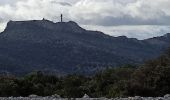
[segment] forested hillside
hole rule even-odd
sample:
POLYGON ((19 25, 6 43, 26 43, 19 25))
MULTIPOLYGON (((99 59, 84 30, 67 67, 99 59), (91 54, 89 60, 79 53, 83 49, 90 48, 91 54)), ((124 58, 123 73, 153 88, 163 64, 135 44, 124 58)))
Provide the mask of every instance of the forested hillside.
POLYGON ((166 94, 170 93, 170 50, 166 52, 161 56, 156 59, 147 61, 146 63, 140 66, 136 66, 128 65, 120 67, 120 66, 115 68, 107 69, 104 71, 100 72, 95 75, 90 77, 77 75, 76 74, 64 76, 65 77, 59 77, 51 75, 48 75, 42 72, 34 72, 29 74, 24 77, 20 78, 10 75, 1 75, 0 80, 0 96, 27 96, 31 94, 35 94, 41 96, 46 96, 56 94, 62 95, 60 96, 65 97, 81 97, 85 94, 87 94, 91 97, 118 97, 137 96, 135 95, 142 96, 162 96, 166 94))
POLYGON ((110 36, 98 31, 94 31, 86 30, 82 28, 76 23, 72 21, 68 22, 59 22, 55 23, 51 21, 43 19, 43 20, 18 21, 9 21, 5 30, 0 35, 0 73, 11 73, 20 76, 24 75, 33 71, 42 71, 47 73, 51 73, 59 75, 65 75, 69 74, 78 73, 84 75, 90 75, 107 68, 112 68, 117 66, 121 66, 125 64, 141 64, 145 61, 159 56, 170 44, 170 36, 169 34, 159 37, 152 38, 144 40, 138 40, 134 38, 128 38, 124 36, 114 37, 110 36))

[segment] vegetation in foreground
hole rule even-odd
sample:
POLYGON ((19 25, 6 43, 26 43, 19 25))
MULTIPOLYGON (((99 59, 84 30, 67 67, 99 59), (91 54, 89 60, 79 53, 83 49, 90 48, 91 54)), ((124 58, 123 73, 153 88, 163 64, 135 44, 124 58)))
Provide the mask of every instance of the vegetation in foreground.
POLYGON ((41 72, 34 72, 22 78, 18 78, 13 76, 7 76, 1 75, 0 78, 0 96, 2 97, 13 96, 27 96, 31 94, 35 94, 41 96, 46 96, 56 94, 60 95, 63 97, 82 97, 85 93, 92 97, 118 97, 137 96, 135 95, 142 96, 162 96, 166 94, 170 93, 170 50, 160 57, 154 60, 147 61, 144 65, 140 66, 134 66, 128 65, 123 67, 108 69, 95 75, 90 77, 77 75, 76 74, 63 77, 58 77, 51 75, 46 75, 41 72))

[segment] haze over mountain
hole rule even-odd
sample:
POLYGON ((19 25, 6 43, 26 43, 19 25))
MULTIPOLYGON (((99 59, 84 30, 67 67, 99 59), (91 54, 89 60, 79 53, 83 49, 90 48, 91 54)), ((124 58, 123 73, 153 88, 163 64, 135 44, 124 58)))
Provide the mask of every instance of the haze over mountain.
POLYGON ((45 71, 56 74, 67 74, 72 73, 91 74, 99 70, 104 69, 108 67, 113 67, 120 66, 126 64, 140 64, 144 61, 159 56, 165 49, 169 47, 170 43, 170 33, 160 37, 156 37, 143 40, 139 40, 134 38, 127 38, 126 36, 114 37, 110 36, 98 31, 94 31, 86 30, 82 28, 76 23, 72 21, 66 22, 59 22, 55 23, 51 21, 43 19, 43 20, 18 21, 9 21, 5 30, 1 33, 0 38, 0 68, 1 72, 8 72, 13 73, 19 75, 23 74, 28 73, 34 70, 38 70, 45 71))

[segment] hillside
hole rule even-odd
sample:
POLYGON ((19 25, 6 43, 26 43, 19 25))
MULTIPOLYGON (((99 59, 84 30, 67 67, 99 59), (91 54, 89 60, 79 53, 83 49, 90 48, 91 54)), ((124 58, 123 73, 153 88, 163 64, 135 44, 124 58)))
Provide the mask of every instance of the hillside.
POLYGON ((72 73, 91 74, 99 70, 104 69, 108 67, 113 67, 122 65, 127 64, 139 64, 146 60, 157 57, 162 52, 169 46, 170 42, 170 36, 169 34, 159 37, 143 40, 139 40, 132 38, 128 38, 124 36, 116 37, 109 36, 103 33, 98 31, 94 31, 86 30, 82 28, 76 23, 72 21, 66 22, 59 22, 55 23, 47 20, 33 20, 29 21, 12 21, 8 22, 6 29, 1 33, 0 38, 0 67, 1 73, 8 72, 13 73, 19 75, 23 74, 28 73, 34 70, 39 70, 56 74, 67 74, 72 73))

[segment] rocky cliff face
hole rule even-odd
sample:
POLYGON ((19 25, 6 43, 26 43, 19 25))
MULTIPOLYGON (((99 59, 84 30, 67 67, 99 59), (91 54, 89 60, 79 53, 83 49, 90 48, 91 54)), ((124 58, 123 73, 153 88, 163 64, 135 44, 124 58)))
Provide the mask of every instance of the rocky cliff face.
POLYGON ((151 39, 143 40, 139 40, 125 37, 125 36, 116 37, 112 37, 105 34, 101 32, 96 31, 92 31, 86 30, 82 28, 76 23, 71 21, 69 22, 62 22, 54 23, 50 21, 46 20, 33 20, 29 21, 12 21, 8 22, 6 29, 0 35, 0 68, 1 72, 8 71, 17 74, 24 74, 34 70, 38 70, 45 71, 57 74, 79 73, 84 74, 90 74, 107 67, 112 67, 119 66, 125 64, 137 64, 141 63, 146 60, 159 56, 161 52, 167 48, 170 43, 170 39, 169 34, 161 37, 156 37, 151 39))

